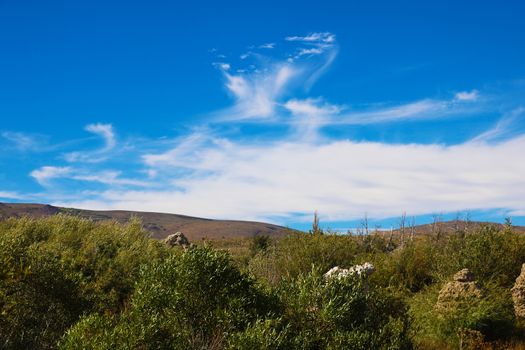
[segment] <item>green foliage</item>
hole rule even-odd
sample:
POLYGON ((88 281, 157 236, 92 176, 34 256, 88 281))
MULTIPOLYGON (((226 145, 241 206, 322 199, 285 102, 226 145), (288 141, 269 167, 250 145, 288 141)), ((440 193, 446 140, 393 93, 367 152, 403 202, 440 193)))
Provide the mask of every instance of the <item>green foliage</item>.
POLYGON ((10 278, 5 278, 0 281, 0 332, 1 348, 6 349, 36 348, 45 349, 53 348, 57 340, 70 325, 74 323, 86 305, 86 302, 81 298, 77 284, 65 274, 60 265, 52 256, 30 253, 16 266, 12 266, 8 274, 10 278))
POLYGON ((87 220, 61 215, 37 220, 25 218, 0 221, 0 348, 81 349, 411 349, 414 343, 421 348, 454 348, 469 343, 481 348, 494 341, 504 345, 524 341, 523 320, 515 320, 510 291, 525 259, 525 235, 513 233, 510 221, 500 230, 491 226, 436 236, 417 236, 409 240, 398 236, 386 237, 377 232, 369 235, 336 235, 316 229, 310 234, 295 233, 276 241, 263 236, 241 242, 221 243, 223 248, 233 248, 235 258, 220 250, 209 247, 194 247, 187 250, 171 249, 148 237, 136 219, 124 225, 113 222, 97 223, 87 220), (452 275, 463 268, 469 268, 485 290, 484 296, 467 300, 447 309, 435 308, 439 291, 452 275), (375 272, 367 278, 354 277, 325 279, 322 274, 334 266, 346 267, 370 261, 375 267, 375 272))
POLYGON ((436 309, 435 307, 440 286, 436 285, 423 291, 412 298, 410 311, 418 328, 418 341, 432 339, 436 342, 457 346, 462 341, 466 334, 465 330, 475 331, 488 341, 506 339, 512 336, 517 330, 515 322, 512 302, 508 291, 492 285, 486 291, 486 296, 482 298, 471 298, 464 302, 458 302, 455 306, 443 309, 436 309))
POLYGON ((289 328, 281 318, 276 319, 258 320, 251 324, 242 331, 234 333, 228 338, 226 348, 233 350, 250 350, 254 349, 267 350, 281 350, 291 349, 292 344, 290 340, 291 334, 289 328))
POLYGON ((392 287, 400 290, 414 293, 419 291, 426 286, 432 284, 435 280, 433 276, 433 272, 435 268, 435 247, 426 241, 419 240, 406 243, 402 249, 397 249, 390 253, 384 253, 378 252, 370 255, 368 259, 376 266, 376 272, 370 277, 373 282, 385 287, 392 287))
POLYGON ((33 348, 53 348, 65 331, 85 312, 100 311, 118 311, 131 292, 141 264, 157 259, 164 254, 162 247, 148 238, 137 220, 124 226, 113 222, 97 224, 87 220, 59 215, 54 217, 36 220, 27 218, 6 220, 0 223, 0 347, 8 349, 33 348))
POLYGON ((280 240, 278 245, 272 253, 262 257, 256 257, 254 261, 250 261, 250 269, 258 278, 276 285, 281 278, 295 278, 301 274, 305 274, 311 271, 313 265, 322 270, 327 270, 334 266, 351 266, 355 260, 358 249, 358 243, 350 237, 330 234, 310 234, 294 233, 280 240))
MULTIPOLYGON (((261 316, 268 314, 276 303, 259 289, 249 277, 242 274, 235 266, 226 253, 212 250, 206 247, 196 247, 186 251, 179 255, 172 255, 163 261, 146 267, 142 270, 128 309, 121 315, 105 345, 109 347, 109 341, 117 341, 117 348, 185 349, 207 347, 223 343, 223 334, 242 330, 261 316)), ((81 343, 78 339, 88 338, 92 330, 82 322, 67 335, 62 348, 68 348, 73 344, 81 343)))
POLYGON ((263 253, 267 251, 270 246, 271 242, 271 238, 269 236, 261 235, 257 235, 252 238, 250 245, 250 251, 252 256, 253 256, 259 253, 263 253))
POLYGON ((114 321, 111 316, 105 315, 105 316, 94 313, 84 317, 70 329, 66 333, 65 339, 61 341, 60 348, 65 349, 101 350, 106 350, 115 349, 116 345, 119 342, 115 339, 113 332, 114 321))
POLYGON ((435 274, 437 279, 442 280, 462 268, 469 268, 477 278, 484 282, 489 282, 493 281, 502 286, 511 287, 520 271, 522 263, 525 262, 525 236, 512 233, 513 232, 507 230, 499 231, 493 226, 484 226, 475 232, 450 236, 442 245, 440 253, 437 257, 435 274))
POLYGON ((310 274, 300 276, 295 280, 283 283, 279 293, 284 299, 284 303, 287 307, 285 314, 293 335, 292 342, 292 347, 298 349, 379 349, 383 348, 396 349, 407 349, 411 348, 409 329, 410 324, 404 303, 389 293, 368 284, 366 279, 357 277, 335 278, 325 280, 319 270, 314 269, 310 274))

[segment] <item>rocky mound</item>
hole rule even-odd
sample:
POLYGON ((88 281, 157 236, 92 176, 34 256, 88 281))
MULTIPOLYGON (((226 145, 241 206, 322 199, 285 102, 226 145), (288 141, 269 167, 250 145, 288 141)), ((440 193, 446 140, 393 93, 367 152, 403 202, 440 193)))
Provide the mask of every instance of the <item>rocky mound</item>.
POLYGON ((179 246, 184 247, 182 248, 187 248, 191 245, 190 244, 188 240, 184 235, 182 232, 177 232, 173 234, 171 234, 163 240, 164 243, 170 247, 179 246))
POLYGON ((525 318, 525 264, 523 264, 520 275, 517 278, 514 286, 511 291, 512 293, 512 297, 514 304, 514 308, 516 317, 525 318))
POLYGON ((445 284, 441 291, 440 291, 436 305, 436 309, 443 310, 458 306, 458 305, 472 298, 482 298, 484 293, 482 289, 474 279, 474 277, 471 271, 467 269, 462 269, 453 276, 453 280, 445 284))

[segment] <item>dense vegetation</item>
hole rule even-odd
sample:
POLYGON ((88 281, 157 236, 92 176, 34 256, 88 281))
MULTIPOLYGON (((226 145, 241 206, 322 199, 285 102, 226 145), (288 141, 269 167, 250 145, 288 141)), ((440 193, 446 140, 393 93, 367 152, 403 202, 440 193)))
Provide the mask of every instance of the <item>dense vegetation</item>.
POLYGON ((471 346, 475 348, 518 348, 524 344, 523 322, 514 317, 510 290, 525 260, 525 236, 513 232, 510 224, 501 230, 489 226, 474 230, 462 229, 453 234, 415 237, 383 236, 378 233, 360 236, 328 234, 316 228, 310 234, 292 233, 287 237, 276 241, 263 237, 247 240, 212 242, 187 249, 171 248, 151 239, 135 219, 124 226, 113 222, 97 223, 82 219, 60 215, 44 219, 10 219, 0 222, 0 349, 393 349, 430 348, 444 349, 471 346), (472 271, 485 292, 483 297, 441 313, 435 306, 439 291, 455 272, 466 267, 472 271), (322 274, 334 266, 348 267, 369 261, 376 267, 373 275, 326 279, 322 274))

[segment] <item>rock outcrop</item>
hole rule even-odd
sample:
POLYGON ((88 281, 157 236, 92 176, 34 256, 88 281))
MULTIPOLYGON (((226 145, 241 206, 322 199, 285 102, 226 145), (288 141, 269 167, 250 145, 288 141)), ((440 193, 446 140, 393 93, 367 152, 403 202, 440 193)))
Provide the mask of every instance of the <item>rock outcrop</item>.
POLYGON ((436 309, 443 310, 455 307, 464 302, 468 302, 469 299, 474 298, 481 298, 484 294, 483 290, 474 279, 474 277, 471 271, 467 269, 462 269, 453 276, 453 281, 446 283, 440 291, 436 305, 436 309))
POLYGON ((525 264, 523 264, 520 275, 517 278, 513 288, 511 289, 514 306, 515 313, 516 317, 521 318, 525 318, 525 264))
POLYGON ((178 246, 180 246, 184 248, 189 248, 190 244, 188 240, 184 235, 182 232, 177 232, 173 234, 171 234, 164 239, 163 242, 167 245, 171 247, 178 246))

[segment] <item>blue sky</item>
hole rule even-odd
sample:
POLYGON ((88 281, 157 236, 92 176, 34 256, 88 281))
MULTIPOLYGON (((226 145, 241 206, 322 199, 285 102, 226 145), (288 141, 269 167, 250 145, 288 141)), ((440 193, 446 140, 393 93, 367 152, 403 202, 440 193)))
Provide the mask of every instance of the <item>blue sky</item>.
POLYGON ((523 1, 464 1, 380 1, 358 2, 328 1, 203 2, 133 1, 0 1, 0 201, 40 202, 94 209, 124 209, 169 212, 206 217, 263 220, 301 228, 307 227, 316 209, 327 227, 338 228, 354 227, 364 215, 386 228, 394 224, 403 211, 422 224, 441 212, 445 219, 469 213, 472 219, 498 221, 509 215, 516 223, 525 224, 525 30, 523 1))

